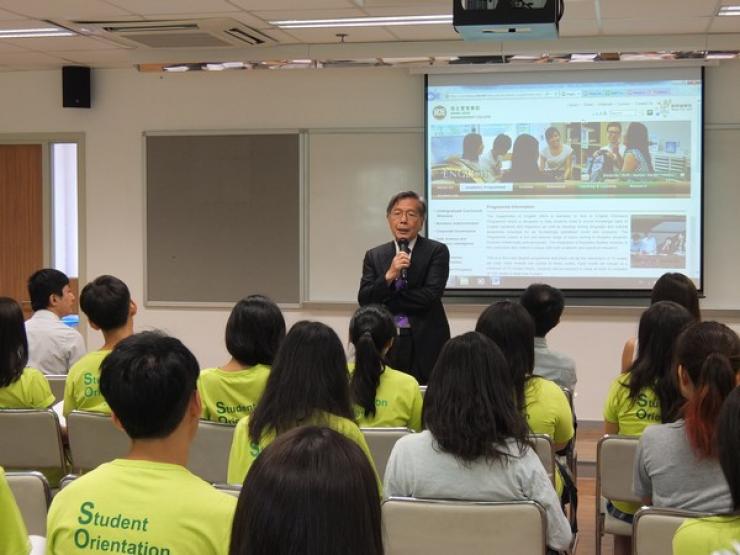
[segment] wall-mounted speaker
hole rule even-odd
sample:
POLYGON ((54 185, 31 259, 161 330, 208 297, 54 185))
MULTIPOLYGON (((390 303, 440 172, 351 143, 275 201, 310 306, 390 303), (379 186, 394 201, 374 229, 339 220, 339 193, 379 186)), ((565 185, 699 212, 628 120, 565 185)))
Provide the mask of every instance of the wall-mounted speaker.
POLYGON ((63 66, 62 71, 63 107, 68 108, 91 108, 91 70, 89 67, 75 66, 63 66))

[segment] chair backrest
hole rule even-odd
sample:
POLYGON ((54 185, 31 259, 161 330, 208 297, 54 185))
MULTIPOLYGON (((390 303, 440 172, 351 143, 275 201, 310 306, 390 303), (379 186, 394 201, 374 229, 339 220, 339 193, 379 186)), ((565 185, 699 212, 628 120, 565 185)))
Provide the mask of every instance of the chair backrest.
POLYGON ((79 477, 79 475, 75 474, 67 474, 60 479, 59 484, 59 490, 63 489, 79 477))
POLYGON ((641 499, 633 493, 632 487, 634 460, 639 438, 617 435, 604 435, 597 444, 596 495, 597 502, 600 496, 613 500, 641 503, 641 499))
POLYGON ((64 392, 66 381, 67 375, 45 375, 46 378, 50 386, 51 391, 55 397, 55 402, 63 401, 64 396, 64 392))
POLYGON ((426 393, 427 389, 427 386, 425 385, 421 385, 419 386, 422 397, 424 397, 426 393))
POLYGON ((27 471, 25 472, 10 472, 6 473, 7 480, 23 519, 29 534, 41 536, 46 536, 46 518, 51 497, 48 483, 44 475, 36 471, 27 471))
POLYGON ((413 432, 406 428, 367 428, 363 427, 361 430, 365 438, 371 453, 379 477, 382 483, 384 479, 384 474, 390 454, 396 442, 402 437, 413 432))
POLYGON ((549 435, 545 434, 531 434, 529 439, 533 442, 535 451, 542 463, 551 481, 555 484, 555 456, 552 441, 549 435))
POLYGON ((546 519, 544 509, 534 501, 506 502, 475 502, 427 500, 391 497, 383 502, 382 511, 386 555, 448 555, 453 552, 468 555, 488 555, 520 553, 531 555, 546 553, 546 519))
POLYGON ((58 418, 55 412, 50 409, 41 410, 31 409, 2 409, 0 415, 0 465, 8 469, 28 470, 41 469, 60 469, 66 473, 66 462, 64 456, 62 438, 58 418))
POLYGON ((241 486, 236 485, 232 484, 222 483, 217 483, 213 485, 217 490, 228 494, 238 498, 241 492, 241 486))
POLYGON ((639 510, 635 515, 633 523, 633 533, 632 538, 633 546, 632 555, 672 555, 672 542, 674 534, 686 518, 704 516, 708 515, 673 509, 645 507, 639 510))
POLYGON ((199 423, 198 431, 190 449, 188 467, 192 472, 208 482, 215 483, 227 483, 227 476, 228 458, 232 442, 235 425, 219 423, 202 420, 199 423))
POLYGON ((67 425, 72 466, 79 472, 83 472, 91 470, 103 463, 125 456, 130 448, 130 441, 127 435, 113 424, 111 416, 107 414, 77 411, 72 411, 67 418, 67 425))

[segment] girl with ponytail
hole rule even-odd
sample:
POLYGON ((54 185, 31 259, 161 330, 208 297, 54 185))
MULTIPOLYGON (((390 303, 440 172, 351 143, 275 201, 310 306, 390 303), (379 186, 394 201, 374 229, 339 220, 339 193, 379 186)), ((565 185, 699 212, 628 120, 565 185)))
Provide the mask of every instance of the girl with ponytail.
POLYGON ((385 366, 385 355, 390 348, 396 336, 396 330, 392 315, 385 307, 378 305, 368 305, 358 309, 350 321, 349 338, 355 349, 355 363, 350 365, 350 389, 357 422, 362 427, 406 427, 417 431, 421 430, 422 399, 418 382, 412 376, 385 366))
POLYGON ((728 326, 715 322, 694 323, 682 333, 677 342, 675 362, 680 392, 685 400, 682 412, 683 418, 673 423, 653 426, 645 430, 637 450, 633 485, 636 494, 642 496, 647 503, 657 506, 712 513, 728 512, 734 507, 728 485, 719 464, 716 438, 718 417, 723 403, 735 386, 740 370, 740 339, 728 326))
POLYGON ((673 541, 673 555, 701 555, 713 553, 731 553, 740 551, 740 387, 735 387, 723 404, 718 419, 716 443, 721 468, 728 483, 733 501, 733 514, 685 520, 675 535, 673 541))

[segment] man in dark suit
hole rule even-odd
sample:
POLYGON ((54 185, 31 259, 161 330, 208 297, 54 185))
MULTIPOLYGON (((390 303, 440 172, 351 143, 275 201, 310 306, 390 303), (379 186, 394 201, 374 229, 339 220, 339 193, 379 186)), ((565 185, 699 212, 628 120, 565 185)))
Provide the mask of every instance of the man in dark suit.
POLYGON ((388 363, 392 367, 414 375, 422 385, 426 383, 443 345, 450 336, 449 326, 441 300, 449 274, 449 252, 446 245, 417 235, 423 226, 426 210, 424 201, 413 190, 396 194, 390 201, 387 208, 387 219, 394 240, 369 250, 365 254, 358 298, 359 305, 383 304, 392 312, 399 334, 388 355, 388 363))

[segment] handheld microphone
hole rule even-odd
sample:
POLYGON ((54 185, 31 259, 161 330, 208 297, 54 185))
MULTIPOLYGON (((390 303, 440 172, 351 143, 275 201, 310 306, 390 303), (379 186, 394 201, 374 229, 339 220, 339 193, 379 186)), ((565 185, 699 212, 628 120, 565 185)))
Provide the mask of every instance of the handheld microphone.
MULTIPOLYGON (((398 242, 399 251, 409 254, 410 252, 409 245, 409 241, 406 239, 399 239, 398 242)), ((407 280, 408 268, 402 268, 400 276, 402 280, 407 280)))

